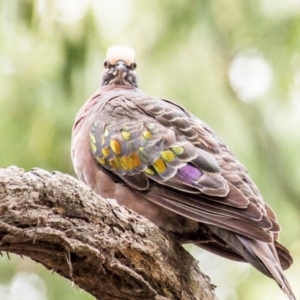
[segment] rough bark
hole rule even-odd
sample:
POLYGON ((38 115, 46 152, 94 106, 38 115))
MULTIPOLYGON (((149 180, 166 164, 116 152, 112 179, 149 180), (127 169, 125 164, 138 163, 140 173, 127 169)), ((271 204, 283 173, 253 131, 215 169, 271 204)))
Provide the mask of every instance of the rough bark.
POLYGON ((99 299, 196 299, 216 299, 208 278, 200 272, 197 262, 179 245, 174 241, 172 237, 162 232, 153 224, 135 213, 120 206, 113 200, 104 199, 95 194, 83 184, 72 177, 58 172, 51 173, 37 168, 27 173, 15 166, 0 170, 0 251, 6 251, 27 256, 71 280, 79 286, 99 299))

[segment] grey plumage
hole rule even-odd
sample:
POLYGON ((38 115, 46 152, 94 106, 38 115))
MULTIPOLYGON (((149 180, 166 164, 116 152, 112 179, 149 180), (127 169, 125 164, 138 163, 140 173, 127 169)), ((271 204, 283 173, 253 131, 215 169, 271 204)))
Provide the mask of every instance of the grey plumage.
POLYGON ((216 254, 235 260, 248 262, 267 276, 274 278, 278 284, 291 300, 295 297, 282 271, 291 265, 292 259, 288 251, 277 241, 280 229, 273 211, 263 200, 259 191, 249 176, 245 167, 240 164, 229 149, 210 127, 182 107, 168 100, 148 96, 137 88, 135 69, 134 52, 130 48, 114 47, 108 51, 102 85, 81 108, 74 123, 72 138, 72 158, 75 170, 79 178, 102 196, 116 199, 119 203, 130 208, 176 236, 181 243, 191 242, 216 254))

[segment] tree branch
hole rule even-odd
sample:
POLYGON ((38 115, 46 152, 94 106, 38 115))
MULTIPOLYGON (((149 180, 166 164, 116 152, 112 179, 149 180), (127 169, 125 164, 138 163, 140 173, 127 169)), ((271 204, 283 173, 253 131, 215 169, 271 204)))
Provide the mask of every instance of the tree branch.
POLYGON ((6 251, 27 256, 74 282, 80 287, 100 299, 198 299, 203 299, 207 300, 216 299, 208 277, 201 273, 195 260, 179 245, 174 241, 172 237, 163 233, 154 225, 142 217, 127 209, 118 205, 115 200, 106 200, 95 194, 83 184, 72 177, 58 172, 50 173, 40 169, 35 169, 30 172, 25 172, 21 169, 14 167, 0 169, 0 251, 6 251))

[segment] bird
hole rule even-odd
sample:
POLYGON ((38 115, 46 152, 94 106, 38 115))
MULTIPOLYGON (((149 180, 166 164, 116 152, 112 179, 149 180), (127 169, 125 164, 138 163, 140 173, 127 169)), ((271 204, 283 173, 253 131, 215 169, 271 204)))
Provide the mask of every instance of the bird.
POLYGON ((115 199, 119 204, 135 211, 175 237, 180 244, 192 243, 199 247, 218 255, 236 261, 247 262, 267 276, 273 278, 290 300, 297 300, 283 272, 292 264, 293 260, 288 250, 278 242, 280 228, 275 213, 269 205, 265 203, 259 190, 251 179, 245 166, 239 162, 232 152, 210 127, 183 107, 170 100, 148 95, 139 89, 136 72, 135 52, 130 46, 111 46, 107 51, 101 85, 82 107, 76 116, 72 131, 71 156, 76 176, 95 192, 103 197, 115 199))

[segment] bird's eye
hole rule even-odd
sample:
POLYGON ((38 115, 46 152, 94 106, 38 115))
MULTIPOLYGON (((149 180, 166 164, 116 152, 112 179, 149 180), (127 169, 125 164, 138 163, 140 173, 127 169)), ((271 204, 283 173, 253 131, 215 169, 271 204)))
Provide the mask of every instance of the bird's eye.
POLYGON ((133 70, 136 69, 137 65, 134 61, 131 65, 131 67, 133 70))
POLYGON ((103 64, 104 66, 104 68, 108 68, 108 64, 109 65, 107 60, 105 60, 103 64))

